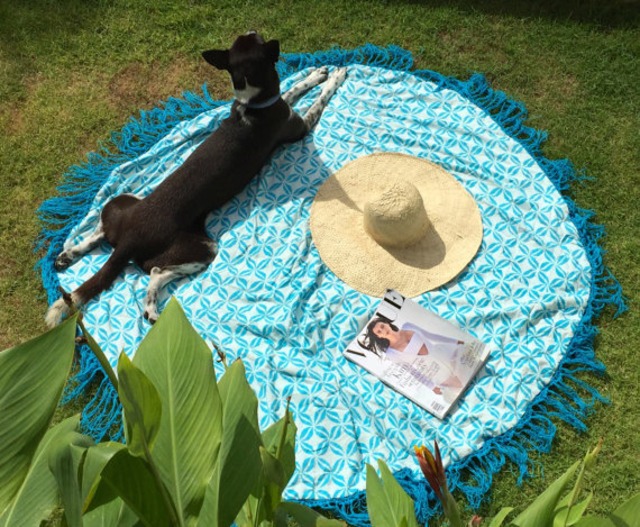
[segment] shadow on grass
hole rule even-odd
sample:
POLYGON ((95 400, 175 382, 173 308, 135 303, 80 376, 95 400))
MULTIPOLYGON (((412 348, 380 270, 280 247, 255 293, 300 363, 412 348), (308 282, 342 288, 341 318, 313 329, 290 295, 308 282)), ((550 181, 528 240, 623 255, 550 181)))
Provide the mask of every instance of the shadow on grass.
POLYGON ((52 2, 48 0, 4 0, 0 4, 0 40, 4 49, 9 51, 19 49, 41 49, 46 53, 55 51, 54 40, 60 45, 71 40, 76 33, 94 24, 105 9, 105 4, 97 1, 67 0, 59 2, 52 2))
MULTIPOLYGON (((464 12, 476 12, 494 16, 509 16, 517 18, 542 18, 560 22, 574 22, 593 25, 597 28, 601 29, 632 28, 640 26, 640 0, 430 0, 428 5, 436 7, 452 7, 464 12)), ((422 0, 391 0, 399 3, 414 4, 427 4, 422 0)))
POLYGON ((0 48, 5 56, 10 57, 9 69, 2 78, 4 82, 15 85, 0 87, 0 95, 19 86, 19 78, 37 73, 43 63, 59 61, 61 57, 67 57, 70 51, 79 62, 83 54, 81 40, 77 39, 77 34, 96 24, 105 8, 103 3, 92 0, 84 2, 80 0, 67 0, 56 2, 45 0, 3 0, 0 4, 0 48))

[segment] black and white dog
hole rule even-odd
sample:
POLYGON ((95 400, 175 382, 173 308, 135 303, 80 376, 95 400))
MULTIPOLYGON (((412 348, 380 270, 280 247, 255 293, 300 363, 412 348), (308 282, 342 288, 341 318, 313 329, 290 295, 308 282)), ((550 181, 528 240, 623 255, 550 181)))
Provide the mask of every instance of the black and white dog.
POLYGON ((335 69, 329 77, 327 67, 314 70, 308 77, 281 96, 279 79, 275 66, 279 56, 279 43, 275 40, 265 41, 258 33, 250 32, 237 38, 229 50, 211 50, 203 53, 204 59, 216 68, 228 71, 231 75, 235 96, 230 115, 180 166, 149 195, 143 199, 128 194, 118 196, 106 204, 101 214, 101 220, 95 232, 80 244, 67 248, 56 258, 55 267, 60 271, 105 240, 114 248, 108 260, 96 274, 65 298, 60 298, 49 308, 45 320, 49 326, 57 325, 73 306, 78 308, 109 287, 129 262, 133 261, 150 275, 144 315, 152 324, 158 318, 157 301, 158 291, 173 279, 201 271, 215 259, 217 245, 205 234, 205 219, 208 213, 222 205, 244 188, 260 170, 278 145, 302 139, 316 123, 330 98, 345 79, 346 69, 335 69), (306 91, 325 81, 322 92, 303 118, 293 111, 290 105, 306 91))

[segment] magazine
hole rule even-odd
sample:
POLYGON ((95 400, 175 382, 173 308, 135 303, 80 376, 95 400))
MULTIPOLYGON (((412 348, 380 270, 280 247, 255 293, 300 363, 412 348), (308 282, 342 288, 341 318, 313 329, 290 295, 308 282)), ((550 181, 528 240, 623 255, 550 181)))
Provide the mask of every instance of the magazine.
POLYGON ((345 357, 364 368, 401 394, 442 420, 471 382, 488 357, 489 351, 485 344, 394 290, 388 290, 375 314, 344 352, 345 357))

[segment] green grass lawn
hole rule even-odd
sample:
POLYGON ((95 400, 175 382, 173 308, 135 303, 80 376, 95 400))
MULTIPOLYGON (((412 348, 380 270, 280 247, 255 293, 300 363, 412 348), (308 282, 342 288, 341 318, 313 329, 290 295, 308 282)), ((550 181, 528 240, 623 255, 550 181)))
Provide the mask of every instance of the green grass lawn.
POLYGON ((508 466, 495 480, 493 501, 479 513, 488 515, 506 504, 521 508, 602 436, 605 445, 588 483, 595 491, 594 512, 610 511, 640 489, 640 388, 640 319, 635 305, 640 298, 639 243, 640 204, 640 6, 635 1, 524 1, 438 0, 428 4, 415 1, 326 0, 298 2, 167 0, 146 2, 93 0, 4 0, 0 5, 0 130, 0 348, 7 348, 42 331, 46 303, 31 248, 39 230, 35 209, 54 192, 68 166, 79 163, 140 110, 186 90, 197 91, 205 80, 215 98, 229 98, 228 79, 203 63, 200 50, 228 46, 236 35, 252 28, 281 41, 282 52, 315 51, 337 45, 348 48, 369 42, 378 45, 396 44, 412 51, 418 68, 426 68, 464 79, 474 72, 486 73, 494 87, 525 103, 530 112, 529 125, 550 132, 544 151, 548 158, 568 158, 594 179, 573 187, 571 195, 579 206, 597 212, 594 221, 607 227, 605 262, 622 284, 631 310, 614 321, 609 313, 601 319, 596 354, 609 367, 606 378, 584 377, 612 401, 588 419, 589 433, 581 434, 561 423, 552 453, 535 457, 537 477, 518 488, 508 466))

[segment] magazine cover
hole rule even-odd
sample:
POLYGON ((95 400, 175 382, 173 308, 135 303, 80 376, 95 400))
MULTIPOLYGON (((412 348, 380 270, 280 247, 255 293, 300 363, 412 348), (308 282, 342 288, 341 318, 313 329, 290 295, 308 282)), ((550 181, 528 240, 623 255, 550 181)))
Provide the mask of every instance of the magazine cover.
POLYGON ((442 420, 464 391, 488 357, 489 351, 484 344, 447 321, 393 290, 388 290, 374 315, 344 352, 345 357, 366 369, 385 383, 412 401, 442 420))

